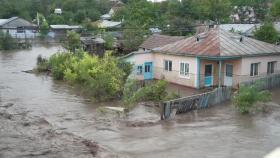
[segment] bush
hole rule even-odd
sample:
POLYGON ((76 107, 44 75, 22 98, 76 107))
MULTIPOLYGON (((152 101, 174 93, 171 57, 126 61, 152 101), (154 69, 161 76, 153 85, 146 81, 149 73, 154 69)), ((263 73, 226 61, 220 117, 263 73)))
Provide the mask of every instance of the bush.
POLYGON ((123 98, 124 106, 129 109, 132 108, 135 103, 143 101, 152 101, 157 102, 174 99, 179 97, 180 96, 174 93, 169 94, 166 92, 167 82, 163 80, 159 80, 145 86, 141 88, 138 88, 137 81, 133 80, 128 80, 125 85, 124 87, 123 98))
POLYGON ((266 102, 271 101, 271 93, 268 91, 260 91, 258 87, 258 84, 253 84, 255 85, 247 86, 241 86, 237 93, 233 98, 233 102, 237 109, 242 113, 249 113, 250 111, 253 107, 256 102, 266 102))
POLYGON ((16 49, 18 48, 18 44, 17 43, 11 36, 8 32, 6 32, 0 31, 0 50, 9 50, 16 49))
POLYGON ((119 67, 119 61, 109 53, 107 53, 101 58, 96 57, 98 56, 93 56, 89 55, 85 52, 78 52, 76 53, 58 53, 51 56, 49 60, 49 64, 51 67, 52 74, 54 78, 58 80, 63 80, 62 79, 71 83, 77 83, 83 85, 86 89, 95 99, 100 100, 106 100, 112 98, 120 97, 121 96, 123 84, 124 84, 125 74, 124 70, 119 67))

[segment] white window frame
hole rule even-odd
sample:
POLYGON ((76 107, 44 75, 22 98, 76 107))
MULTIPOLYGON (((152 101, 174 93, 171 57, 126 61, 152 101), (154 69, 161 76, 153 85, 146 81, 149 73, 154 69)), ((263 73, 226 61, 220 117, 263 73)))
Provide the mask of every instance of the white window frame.
POLYGON ((187 62, 181 61, 183 62, 179 62, 179 77, 181 78, 185 78, 190 79, 190 64, 187 62), (185 65, 183 67, 183 69, 185 70, 181 71, 181 64, 185 65), (188 65, 188 72, 186 72, 186 65, 188 65), (183 72, 183 74, 180 73, 183 72))
POLYGON ((136 70, 137 70, 136 74, 138 75, 142 75, 143 73, 143 65, 137 65, 136 70), (141 66, 141 73, 140 71, 139 67, 140 68, 141 66))
POLYGON ((173 68, 173 64, 172 60, 164 60, 163 64, 164 68, 164 71, 171 72, 173 68), (165 63, 167 62, 167 70, 165 69, 166 67, 165 63), (170 64, 171 62, 171 66, 170 68, 170 64))
POLYGON ((256 62, 258 63, 251 63, 250 66, 250 75, 249 73, 250 77, 256 77, 260 75, 260 62, 256 62), (256 68, 257 67, 253 66, 253 73, 251 76, 251 70, 252 64, 259 66, 258 67, 257 75, 254 74, 256 68))
POLYGON ((271 74, 275 74, 275 69, 277 66, 277 61, 269 61, 267 64, 267 74, 270 75, 271 74), (274 67, 273 68, 273 72, 271 72, 271 69, 272 67, 269 67, 269 64, 272 63, 274 67), (270 70, 268 69, 270 68, 270 70))

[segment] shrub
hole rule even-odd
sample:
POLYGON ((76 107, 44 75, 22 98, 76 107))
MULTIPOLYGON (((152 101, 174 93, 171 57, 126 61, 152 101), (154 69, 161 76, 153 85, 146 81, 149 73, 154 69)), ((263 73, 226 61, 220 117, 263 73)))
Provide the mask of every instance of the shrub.
POLYGON ((75 53, 57 53, 50 57, 49 62, 54 79, 67 81, 71 83, 75 83, 82 84, 86 89, 95 99, 100 100, 106 100, 112 98, 120 97, 122 92, 122 88, 124 83, 125 72, 118 65, 119 61, 109 53, 105 53, 104 57, 100 58, 96 56, 91 56, 84 52, 79 52, 75 53))
POLYGON ((8 32, 6 32, 0 31, 0 50, 9 50, 16 49, 18 48, 18 44, 17 43, 11 36, 8 32))
POLYGON ((241 113, 249 113, 249 112, 253 107, 253 105, 257 102, 267 102, 271 100, 271 93, 268 91, 260 91, 258 87, 258 84, 253 84, 255 85, 247 86, 241 86, 237 93, 233 98, 233 102, 234 104, 241 113))
POLYGON ((174 99, 179 97, 180 96, 174 93, 169 94, 166 92, 167 82, 163 80, 159 80, 145 86, 141 88, 138 88, 137 81, 133 80, 128 80, 125 85, 124 87, 123 98, 124 106, 129 109, 131 109, 135 103, 143 101, 151 101, 158 102, 167 100, 174 99))

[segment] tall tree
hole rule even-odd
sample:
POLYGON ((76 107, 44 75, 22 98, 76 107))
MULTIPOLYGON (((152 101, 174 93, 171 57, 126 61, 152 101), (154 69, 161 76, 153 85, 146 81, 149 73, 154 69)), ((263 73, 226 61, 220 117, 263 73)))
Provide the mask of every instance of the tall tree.
POLYGON ((266 42, 275 44, 279 39, 278 37, 278 33, 271 22, 267 22, 265 23, 256 31, 254 35, 256 39, 266 42))
POLYGON ((272 4, 271 10, 271 14, 273 17, 280 18, 280 0, 274 0, 272 4))

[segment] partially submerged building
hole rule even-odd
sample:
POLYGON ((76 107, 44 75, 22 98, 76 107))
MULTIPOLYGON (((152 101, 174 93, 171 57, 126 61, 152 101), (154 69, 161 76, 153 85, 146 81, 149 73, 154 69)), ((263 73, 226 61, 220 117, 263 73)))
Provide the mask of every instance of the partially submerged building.
POLYGON ((237 34, 229 32, 218 27, 197 35, 154 48, 149 51, 142 50, 132 53, 122 58, 126 61, 135 64, 132 76, 133 77, 140 80, 161 79, 180 85, 199 89, 203 87, 218 86, 230 86, 237 87, 240 83, 279 73, 280 67, 280 47, 237 34))
POLYGON ((8 32, 13 38, 22 39, 28 39, 37 38, 35 37, 39 34, 37 32, 38 26, 24 19, 17 17, 12 17, 8 19, 0 19, 0 30, 2 30, 4 32, 8 32))
POLYGON ((76 25, 50 25, 50 32, 48 34, 49 37, 56 38, 61 38, 66 36, 68 30, 69 31, 80 31, 82 30, 82 26, 76 25))

